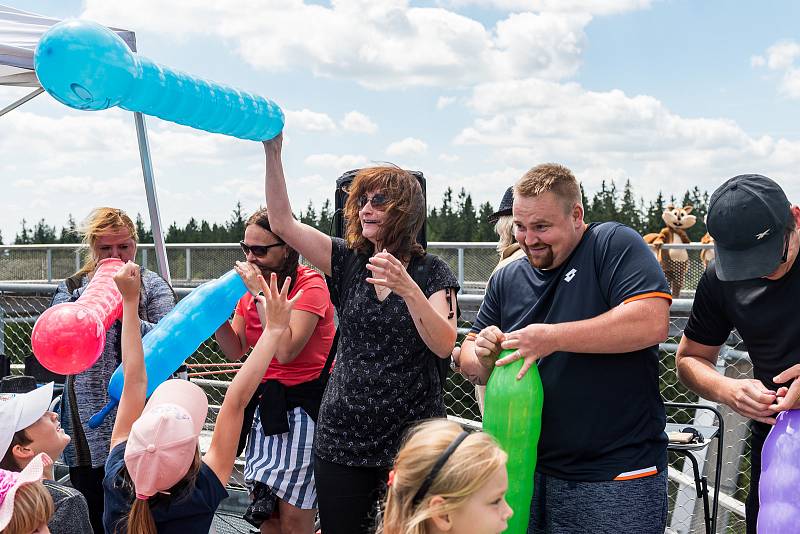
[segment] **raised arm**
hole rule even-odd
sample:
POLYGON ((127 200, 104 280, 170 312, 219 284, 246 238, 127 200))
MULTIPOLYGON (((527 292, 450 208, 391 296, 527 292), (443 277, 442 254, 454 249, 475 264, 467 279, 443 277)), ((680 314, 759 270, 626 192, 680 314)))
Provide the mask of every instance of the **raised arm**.
POLYGON ((139 417, 145 405, 147 388, 147 382, 138 311, 141 282, 140 270, 138 265, 128 261, 114 276, 114 280, 123 298, 123 311, 121 345, 123 373, 124 381, 118 409, 111 436, 110 450, 127 439, 132 425, 139 417))
POLYGON ((297 299, 302 295, 302 289, 290 300, 286 300, 291 280, 287 278, 280 292, 277 289, 277 276, 273 272, 269 285, 261 278, 262 289, 265 295, 268 314, 270 318, 268 326, 244 364, 236 375, 227 391, 218 415, 210 447, 202 460, 213 470, 222 484, 227 484, 233 468, 245 408, 254 394, 275 354, 282 335, 288 327, 292 308, 297 299))
POLYGON ((266 157, 266 167, 265 186, 269 220, 272 231, 291 247, 295 249, 312 264, 327 275, 331 275, 331 258, 332 246, 330 237, 316 229, 299 222, 293 217, 287 191, 281 156, 282 140, 282 133, 274 138, 263 143, 266 157))

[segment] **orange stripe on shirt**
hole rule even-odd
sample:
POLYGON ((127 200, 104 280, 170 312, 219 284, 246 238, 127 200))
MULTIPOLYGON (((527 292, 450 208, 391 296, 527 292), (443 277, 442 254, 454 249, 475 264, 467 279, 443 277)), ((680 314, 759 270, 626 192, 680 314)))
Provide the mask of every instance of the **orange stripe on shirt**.
POLYGON ((625 304, 639 300, 650 298, 662 298, 672 301, 672 297, 670 294, 662 292, 650 292, 638 295, 629 298, 622 302, 625 304))
POLYGON ((653 468, 649 468, 623 473, 612 479, 616 481, 621 481, 630 480, 652 476, 658 474, 656 467, 651 467, 653 468))

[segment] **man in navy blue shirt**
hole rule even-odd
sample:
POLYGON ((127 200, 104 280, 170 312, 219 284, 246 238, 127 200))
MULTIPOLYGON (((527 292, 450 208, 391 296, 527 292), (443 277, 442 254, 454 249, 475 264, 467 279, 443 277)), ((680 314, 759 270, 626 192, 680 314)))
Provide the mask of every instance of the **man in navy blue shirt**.
POLYGON ((666 280, 652 253, 635 231, 619 223, 585 224, 579 184, 568 168, 549 163, 532 169, 515 184, 513 210, 516 238, 527 257, 512 262, 492 277, 471 333, 462 346, 460 362, 462 372, 484 384, 494 367, 525 359, 520 376, 537 363, 544 388, 544 404, 530 528, 530 533, 625 532, 663 534, 666 522, 667 505, 665 412, 659 390, 658 344, 667 337, 671 296, 666 280), (496 360, 502 349, 516 349, 512 355, 496 360))
POLYGON ((759 505, 758 491, 761 466, 761 452, 766 437, 779 411, 800 408, 800 321, 793 319, 800 296, 800 269, 796 261, 800 247, 800 207, 791 204, 778 184, 764 176, 751 174, 732 177, 716 190, 710 199, 707 223, 709 232, 715 240, 715 261, 710 264, 698 283, 692 310, 677 352, 676 365, 680 380, 693 391, 707 399, 728 405, 739 414, 752 420, 750 489, 746 504, 747 534, 755 534, 759 505), (753 365, 753 378, 732 379, 717 372, 716 364, 720 347, 725 343, 733 328, 737 329, 746 346, 753 365))

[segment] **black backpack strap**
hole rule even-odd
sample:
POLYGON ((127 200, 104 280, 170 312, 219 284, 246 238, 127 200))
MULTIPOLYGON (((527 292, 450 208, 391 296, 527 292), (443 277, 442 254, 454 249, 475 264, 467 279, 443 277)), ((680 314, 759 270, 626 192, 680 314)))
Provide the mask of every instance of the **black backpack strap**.
MULTIPOLYGON (((335 296, 337 307, 341 307, 342 298, 354 282, 360 266, 363 260, 363 256, 353 251, 347 257, 346 262, 344 266, 342 278, 339 285, 339 294, 335 296)), ((336 355, 340 334, 340 328, 337 327, 325 364, 319 376, 320 379, 326 381, 328 377, 336 355)))

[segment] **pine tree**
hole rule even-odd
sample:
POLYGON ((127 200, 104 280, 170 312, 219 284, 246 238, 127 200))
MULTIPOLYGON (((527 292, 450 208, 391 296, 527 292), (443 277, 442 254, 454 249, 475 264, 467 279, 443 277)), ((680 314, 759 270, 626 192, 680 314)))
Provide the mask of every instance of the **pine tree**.
POLYGON ((318 228, 317 224, 318 224, 316 212, 313 205, 313 202, 309 200, 307 207, 305 212, 301 212, 300 218, 300 222, 306 224, 315 228, 318 228))
POLYGON ((21 224, 21 231, 15 237, 14 244, 31 244, 32 242, 31 230, 27 226, 27 221, 23 217, 21 224))
POLYGON ((333 212, 330 199, 326 198, 322 205, 319 216, 318 225, 318 229, 324 233, 329 235, 333 232, 332 222, 333 212))
POLYGON ((479 220, 478 233, 476 237, 477 241, 494 241, 498 238, 494 232, 494 225, 489 222, 489 218, 495 211, 491 204, 487 201, 480 206, 479 213, 479 220))
POLYGON ((619 209, 617 221, 622 223, 632 228, 638 232, 641 232, 642 228, 642 216, 637 206, 629 178, 626 182, 623 194, 621 205, 619 209))
POLYGON ((246 223, 246 219, 243 213, 241 202, 237 201, 236 205, 226 226, 226 231, 225 242, 238 242, 244 234, 246 223))
POLYGON ((76 223, 75 225, 75 219, 70 212, 67 218, 67 225, 61 227, 61 233, 58 239, 58 243, 80 243, 82 238, 78 234, 78 228, 76 223))
POLYGON ((458 196, 458 204, 457 221, 458 223, 456 240, 460 241, 472 241, 477 233, 478 224, 476 211, 470 195, 462 188, 458 196))
POLYGON ((601 187, 600 191, 596 192, 592 200, 589 221, 594 222, 598 222, 615 221, 619 220, 619 211, 617 207, 618 202, 617 197, 617 191, 613 179, 608 187, 604 179, 601 183, 601 187))
POLYGON ((141 213, 137 213, 135 224, 139 242, 144 243, 152 243, 153 241, 152 231, 146 228, 142 217, 141 213))
POLYGON ((47 224, 44 218, 41 218, 37 223, 33 230, 32 241, 33 243, 42 244, 49 244, 57 242, 57 237, 56 228, 47 224))
POLYGON ((642 234, 653 233, 658 233, 663 228, 665 224, 662 217, 665 207, 665 203, 663 195, 660 190, 655 200, 649 203, 645 214, 642 234))

